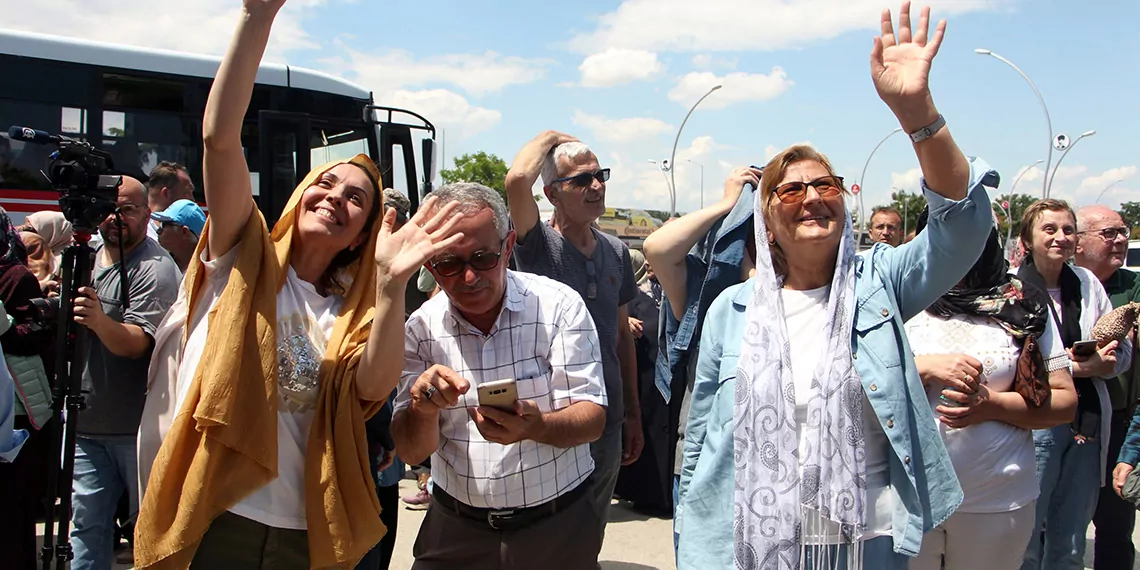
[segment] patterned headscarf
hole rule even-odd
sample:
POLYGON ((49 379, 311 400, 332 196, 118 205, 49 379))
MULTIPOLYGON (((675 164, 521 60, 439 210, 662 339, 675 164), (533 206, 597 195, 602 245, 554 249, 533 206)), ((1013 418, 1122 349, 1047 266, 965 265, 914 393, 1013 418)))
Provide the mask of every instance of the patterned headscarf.
POLYGON ((26 248, 15 229, 7 212, 0 206, 0 260, 6 265, 17 263, 27 265, 28 258, 26 248))

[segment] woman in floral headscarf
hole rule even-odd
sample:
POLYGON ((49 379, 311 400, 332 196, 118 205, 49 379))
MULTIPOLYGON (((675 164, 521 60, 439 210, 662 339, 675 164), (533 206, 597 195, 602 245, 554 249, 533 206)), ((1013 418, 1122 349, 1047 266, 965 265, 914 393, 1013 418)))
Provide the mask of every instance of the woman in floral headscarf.
POLYGON ((919 550, 923 534, 951 515, 963 497, 926 400, 903 328, 904 321, 921 311, 961 279, 981 251, 992 216, 984 184, 995 184, 995 176, 981 160, 968 160, 958 148, 933 102, 928 82, 931 65, 943 37, 945 21, 928 40, 929 9, 924 9, 912 36, 908 3, 903 4, 896 36, 890 12, 884 9, 871 56, 871 74, 876 90, 913 141, 931 214, 928 229, 898 249, 882 244, 856 256, 851 217, 845 205, 845 185, 822 153, 801 144, 781 151, 764 167, 754 205, 756 272, 747 282, 727 289, 712 303, 705 320, 685 442, 677 516, 679 569, 793 570, 801 568, 902 570, 919 550))

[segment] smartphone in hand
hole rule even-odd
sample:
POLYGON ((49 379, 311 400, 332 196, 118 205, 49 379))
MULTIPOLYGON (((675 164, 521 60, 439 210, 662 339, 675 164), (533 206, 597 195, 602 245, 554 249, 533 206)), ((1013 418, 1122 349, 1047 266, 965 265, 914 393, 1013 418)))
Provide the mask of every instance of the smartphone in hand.
POLYGON ((477 388, 478 397, 480 406, 492 407, 513 413, 518 396, 516 382, 514 379, 505 379, 481 384, 477 388))
POLYGON ((1084 358, 1091 357, 1098 349, 1098 342, 1094 340, 1077 341, 1072 347, 1072 351, 1075 356, 1084 358))

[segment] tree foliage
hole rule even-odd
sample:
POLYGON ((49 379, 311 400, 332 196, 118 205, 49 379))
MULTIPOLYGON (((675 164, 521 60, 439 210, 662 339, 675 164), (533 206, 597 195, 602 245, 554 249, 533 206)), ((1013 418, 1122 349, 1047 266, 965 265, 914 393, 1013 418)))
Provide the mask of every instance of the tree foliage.
POLYGON ((440 174, 445 184, 457 182, 475 182, 496 190, 506 203, 505 177, 508 171, 508 167, 504 160, 494 154, 479 151, 475 153, 470 153, 457 157, 454 161, 454 169, 442 169, 440 174))
POLYGON ((1003 236, 1007 235, 1016 236, 1020 233, 1020 223, 1027 208, 1039 199, 1033 196, 1019 193, 1014 195, 1011 200, 1008 194, 997 197, 991 206, 998 221, 999 231, 1003 236), (1009 219, 1001 206, 1008 202, 1010 206, 1009 219))
POLYGON ((1123 219, 1126 225, 1132 229, 1131 235, 1131 239, 1140 239, 1140 202, 1134 201, 1131 201, 1122 203, 1118 212, 1123 219))

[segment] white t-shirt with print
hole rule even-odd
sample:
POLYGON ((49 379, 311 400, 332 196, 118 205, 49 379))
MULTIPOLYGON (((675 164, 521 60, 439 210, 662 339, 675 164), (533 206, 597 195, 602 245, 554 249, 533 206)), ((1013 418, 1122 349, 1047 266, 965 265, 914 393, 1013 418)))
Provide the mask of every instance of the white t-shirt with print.
MULTIPOLYGON (((1038 497, 1040 489, 1037 481, 1035 451, 1031 431, 996 421, 985 422, 959 429, 951 428, 935 419, 965 496, 960 512, 981 514, 1013 511, 1027 505, 1038 497)), ((936 354, 967 354, 982 363, 982 375, 978 380, 994 392, 1011 392, 1021 349, 1012 337, 992 319, 969 315, 956 315, 947 320, 933 316, 924 311, 907 322, 905 327, 913 353, 917 356, 936 354)), ((1066 357, 1065 352, 1053 319, 1049 318, 1039 343, 1045 362, 1066 357)), ((943 385, 933 381, 926 391, 932 410, 939 405, 943 385)))
MULTIPOLYGON (((826 352, 820 345, 821 340, 826 338, 827 313, 826 308, 830 286, 809 290, 780 289, 785 315, 785 324, 789 340, 791 365, 796 396, 796 426, 806 424, 812 376, 826 352)), ((867 477, 866 512, 867 531, 862 535, 865 539, 890 535, 892 528, 893 499, 889 487, 889 442, 869 402, 864 397, 863 407, 867 477)), ((837 527, 828 529, 805 528, 805 543, 817 543, 811 537, 821 535, 836 536, 837 527)), ((806 429, 799 433, 801 450, 805 445, 806 429)))
MULTIPOLYGON (((306 530, 304 475, 308 438, 319 391, 318 376, 320 365, 343 301, 341 296, 321 296, 312 284, 300 279, 290 267, 284 284, 277 297, 278 387, 278 477, 231 508, 230 512, 276 528, 306 530)), ((236 257, 237 247, 213 261, 205 261, 206 278, 203 284, 203 299, 209 299, 196 312, 189 324, 190 330, 179 371, 179 387, 188 388, 198 367, 207 339, 208 319, 202 318, 206 311, 212 311, 227 281, 236 257)), ((187 394, 180 390, 176 405, 179 409, 187 394)))

